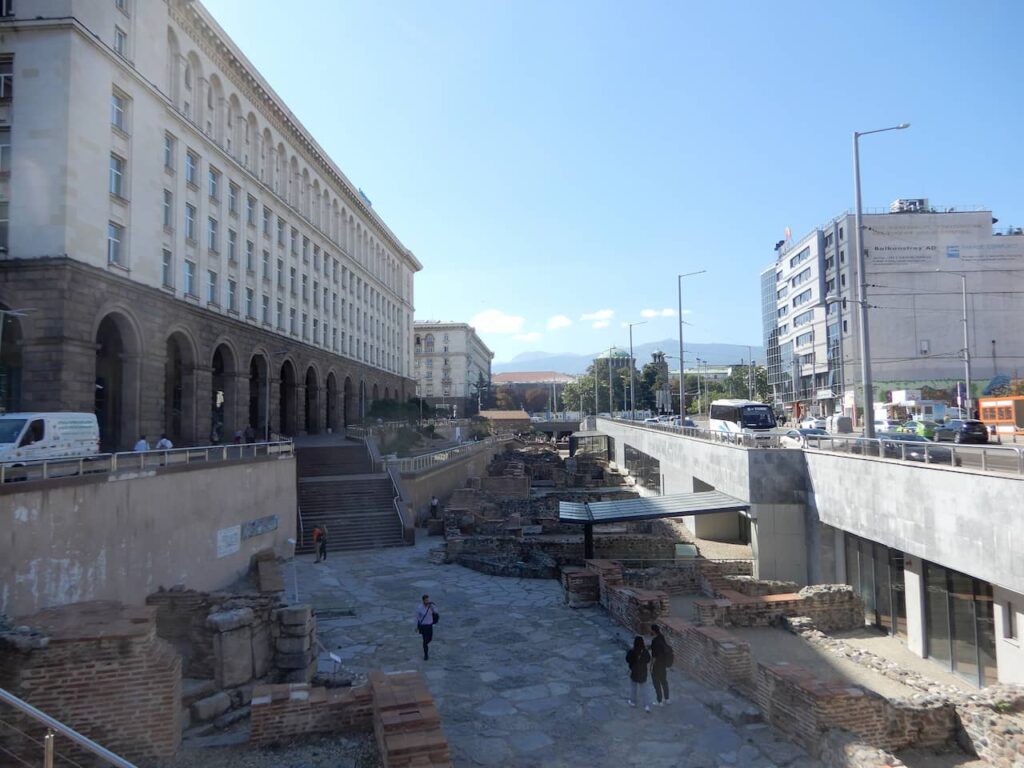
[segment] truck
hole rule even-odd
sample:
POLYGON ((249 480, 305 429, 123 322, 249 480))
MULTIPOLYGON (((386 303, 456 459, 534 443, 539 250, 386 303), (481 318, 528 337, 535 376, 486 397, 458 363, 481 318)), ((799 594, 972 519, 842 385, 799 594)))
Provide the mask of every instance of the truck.
POLYGON ((29 462, 48 459, 71 458, 96 455, 99 451, 99 427, 94 413, 50 412, 23 412, 0 414, 0 463, 17 466, 29 462))

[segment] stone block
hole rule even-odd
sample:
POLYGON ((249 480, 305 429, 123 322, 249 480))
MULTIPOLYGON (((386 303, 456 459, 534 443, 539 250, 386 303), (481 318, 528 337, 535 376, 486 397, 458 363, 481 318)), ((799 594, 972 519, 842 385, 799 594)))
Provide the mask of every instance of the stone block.
POLYGON ((187 707, 197 700, 208 697, 217 691, 217 687, 215 681, 211 679, 183 678, 182 683, 182 692, 181 694, 182 704, 187 707))
POLYGON ((222 729, 250 716, 251 710, 249 706, 244 706, 225 713, 216 718, 213 722, 214 727, 218 729, 222 729))
POLYGON ((316 670, 316 662, 315 658, 309 665, 303 668, 289 670, 283 673, 281 678, 283 683, 309 683, 313 680, 316 670))
POLYGON ((211 613, 207 618, 207 626, 219 632, 226 632, 250 625, 254 622, 255 616, 251 608, 238 608, 230 610, 211 613))
POLYGON ((250 627, 247 626, 227 632, 223 632, 214 636, 215 677, 218 687, 225 688, 241 685, 250 681, 253 677, 253 664, 252 633, 250 627))
POLYGON ((315 620, 311 619, 304 624, 275 624, 274 636, 302 636, 312 634, 315 630, 315 620))
POLYGON ((312 638, 309 634, 301 636, 281 636, 276 641, 276 651, 280 654, 284 654, 303 653, 310 650, 312 646, 312 638))
POLYGON ((277 609, 274 613, 274 617, 281 625, 304 625, 310 622, 312 618, 312 608, 308 605, 298 605, 277 609))
POLYGON ((285 670, 302 669, 309 665, 314 656, 310 651, 295 653, 277 653, 274 658, 275 665, 280 669, 285 670))
POLYGON ((273 643, 268 626, 262 622, 252 627, 252 643, 253 677, 258 678, 264 677, 270 669, 273 650, 273 643))
POLYGON ((197 721, 204 722, 212 720, 218 717, 225 712, 231 707, 231 697, 225 692, 221 691, 209 697, 202 699, 193 703, 191 707, 191 714, 193 719, 197 721))

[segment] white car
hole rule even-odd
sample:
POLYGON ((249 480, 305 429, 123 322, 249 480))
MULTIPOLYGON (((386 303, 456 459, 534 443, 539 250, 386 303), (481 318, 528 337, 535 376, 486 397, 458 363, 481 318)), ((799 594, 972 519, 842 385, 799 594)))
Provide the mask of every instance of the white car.
POLYGON ((826 429, 826 421, 824 418, 814 417, 809 417, 800 422, 800 428, 807 429, 826 429))

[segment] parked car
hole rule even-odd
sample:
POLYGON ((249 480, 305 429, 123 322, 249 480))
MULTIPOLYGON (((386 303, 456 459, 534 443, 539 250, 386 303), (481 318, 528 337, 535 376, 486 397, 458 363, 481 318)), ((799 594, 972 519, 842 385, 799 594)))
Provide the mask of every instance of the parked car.
POLYGON ((959 443, 989 443, 989 434, 988 429, 984 423, 978 420, 962 419, 953 419, 946 423, 942 433, 937 432, 936 440, 947 440, 959 443))
POLYGON ((906 432, 881 432, 876 434, 876 442, 862 438, 854 442, 850 452, 877 457, 881 453, 882 457, 937 464, 961 465, 961 457, 954 457, 952 451, 937 444, 923 436, 906 432))
POLYGON ((817 428, 801 428, 787 430, 780 438, 781 447, 794 448, 816 447, 816 442, 815 438, 829 437, 829 433, 826 430, 817 428))
POLYGON ((874 419, 874 427, 876 432, 889 432, 898 431, 903 425, 898 421, 893 419, 874 419))
POLYGON ((920 419, 916 419, 905 422, 896 431, 919 435, 930 440, 935 439, 936 428, 938 427, 937 423, 933 421, 920 419))
POLYGON ((799 429, 820 429, 824 430, 826 427, 826 419, 819 417, 808 417, 800 422, 799 429))

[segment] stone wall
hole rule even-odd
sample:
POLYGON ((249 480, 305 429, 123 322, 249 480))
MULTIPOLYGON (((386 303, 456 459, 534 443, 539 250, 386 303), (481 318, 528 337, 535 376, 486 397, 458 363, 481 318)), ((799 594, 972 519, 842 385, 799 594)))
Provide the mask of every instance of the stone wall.
POLYGON ((599 601, 600 593, 599 579, 597 573, 577 566, 566 566, 561 569, 561 580, 564 592, 565 603, 570 607, 577 608, 592 606, 599 601))
POLYGON ((905 763, 886 751, 866 744, 857 736, 847 731, 836 728, 828 731, 819 742, 818 759, 823 768, 906 768, 905 763))
POLYGON ((660 623, 661 617, 669 615, 670 609, 668 594, 619 585, 614 585, 606 587, 607 610, 613 618, 636 634, 651 635, 651 624, 660 623))
POLYGON ((526 476, 515 477, 505 476, 494 477, 485 476, 480 478, 480 486, 482 491, 500 499, 528 499, 530 494, 530 478, 526 476))
POLYGON ((699 560, 673 562, 669 564, 647 568, 626 568, 623 572, 624 583, 628 585, 651 590, 657 590, 672 595, 699 593, 701 584, 699 560))
MULTIPOLYGON (((113 602, 89 602, 44 610, 25 621, 37 631, 31 642, 22 642, 25 636, 0 634, 0 686, 126 759, 139 760, 174 755, 180 743, 181 660, 170 644, 156 637, 155 609, 148 607, 129 607, 113 602)), ((11 731, 0 732, 0 744, 34 762, 41 752, 34 744, 29 752, 10 738, 11 731)), ((43 733, 35 722, 9 712, 9 723, 39 739, 43 733)), ((84 757, 75 750, 62 748, 61 752, 81 762, 84 757)))
POLYGON ((699 623, 723 626, 781 626, 786 617, 799 616, 809 616, 816 625, 827 631, 851 629, 863 626, 863 600, 847 585, 820 585, 812 587, 807 587, 795 594, 774 594, 752 597, 726 589, 717 590, 719 598, 694 601, 699 623))
POLYGON ((753 689, 756 676, 756 664, 750 651, 749 643, 742 641, 720 627, 698 626, 677 617, 664 617, 659 623, 666 639, 673 648, 676 668, 707 686, 715 688, 736 688, 749 694, 753 689))
POLYGON ((792 594, 799 591, 800 587, 796 582, 761 579, 756 579, 752 576, 740 575, 723 575, 723 581, 727 588, 744 595, 757 597, 762 596, 780 594, 792 594))
POLYGON ((995 766, 1012 766, 1016 768, 1024 763, 1024 686, 1008 685, 998 685, 986 689, 976 694, 963 695, 955 706, 961 725, 961 741, 977 755, 995 766))
POLYGON ((846 729, 874 747, 893 752, 911 746, 922 748, 949 747, 954 741, 957 728, 957 717, 953 705, 939 698, 925 696, 915 700, 888 699, 859 687, 836 680, 821 680, 797 665, 781 664, 768 665, 758 664, 756 702, 767 720, 813 754, 817 752, 822 736, 833 727, 846 729))

